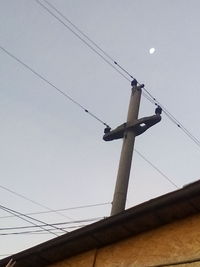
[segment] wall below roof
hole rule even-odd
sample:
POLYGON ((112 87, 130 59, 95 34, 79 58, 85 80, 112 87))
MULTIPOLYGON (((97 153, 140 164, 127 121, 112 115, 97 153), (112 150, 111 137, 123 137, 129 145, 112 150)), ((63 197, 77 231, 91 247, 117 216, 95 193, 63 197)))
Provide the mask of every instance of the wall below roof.
POLYGON ((192 262, 194 263, 180 264, 173 265, 175 264, 171 265, 164 265, 167 267, 172 267, 176 266, 181 267, 199 267, 200 266, 200 262, 195 262, 197 263, 192 262))
POLYGON ((102 248, 84 253, 70 258, 52 265, 48 267, 146 267, 155 266, 153 267, 164 266, 168 266, 191 267, 200 266, 200 215, 195 215, 158 228, 138 235, 102 248))
POLYGON ((49 267, 82 267, 93 267, 94 265, 96 253, 96 250, 91 250, 91 251, 84 253, 81 254, 74 257, 72 257, 66 260, 59 262, 56 264, 50 265, 49 267))

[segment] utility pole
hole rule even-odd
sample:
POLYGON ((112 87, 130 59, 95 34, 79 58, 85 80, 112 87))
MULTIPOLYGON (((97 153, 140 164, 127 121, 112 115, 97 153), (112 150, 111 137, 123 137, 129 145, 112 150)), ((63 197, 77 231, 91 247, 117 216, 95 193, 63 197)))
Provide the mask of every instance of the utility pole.
POLYGON ((112 205, 111 216, 117 214, 125 209, 128 187, 132 158, 135 140, 135 137, 143 133, 149 128, 161 120, 161 115, 162 109, 158 106, 156 109, 156 115, 151 116, 138 119, 138 115, 140 106, 140 102, 143 85, 138 85, 137 81, 134 79, 131 84, 132 85, 132 89, 129 106, 127 118, 127 122, 121 125, 115 129, 111 131, 111 129, 107 127, 104 131, 105 134, 103 138, 105 141, 109 141, 117 139, 123 138, 123 142, 120 159, 115 189, 112 205))

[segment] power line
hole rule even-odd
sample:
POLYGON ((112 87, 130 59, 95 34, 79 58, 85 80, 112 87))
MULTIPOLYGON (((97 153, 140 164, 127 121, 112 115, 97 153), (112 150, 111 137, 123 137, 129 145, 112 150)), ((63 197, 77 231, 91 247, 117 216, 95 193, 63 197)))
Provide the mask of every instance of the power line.
MULTIPOLYGON (((81 30, 69 19, 56 8, 53 4, 48 2, 47 0, 42 0, 47 4, 53 9, 63 18, 72 26, 82 35, 98 49, 107 57, 112 61, 114 61, 114 59, 104 50, 95 42, 87 35, 81 30)), ((40 3, 42 2, 37 1, 38 3, 39 4, 43 6, 41 7, 46 7, 40 3)))
MULTIPOLYGON (((103 219, 105 219, 105 217, 98 217, 94 218, 91 218, 79 220, 76 220, 72 222, 63 222, 53 223, 50 225, 51 227, 54 226, 58 226, 76 224, 91 222, 103 219)), ((44 227, 50 226, 45 223, 39 225, 25 226, 9 227, 0 228, 0 231, 11 230, 28 229, 44 227)), ((58 230, 57 228, 55 229, 51 229, 54 230, 58 230)), ((69 227, 68 225, 67 227, 69 227)))
MULTIPOLYGON (((129 78, 128 78, 120 71, 111 63, 100 53, 91 45, 86 41, 78 34, 72 29, 64 22, 57 16, 48 8, 44 5, 38 0, 34 0, 44 9, 52 16, 62 24, 70 31, 79 39, 87 46, 96 54, 111 67, 127 80, 130 81, 129 78)), ((61 12, 60 13, 61 15, 61 12)), ((63 16, 64 18, 64 15, 63 16)))
MULTIPOLYGON (((3 51, 13 58, 19 62, 25 67, 32 71, 35 75, 39 76, 42 80, 46 82, 59 92, 90 115, 95 119, 101 123, 106 126, 110 126, 109 125, 100 119, 94 114, 92 113, 79 103, 73 99, 68 95, 50 82, 26 64, 17 58, 4 48, 0 47, 3 51)), ((191 132, 184 127, 184 125, 179 122, 167 109, 158 101, 156 99, 145 87, 144 89, 149 96, 150 97, 148 97, 144 95, 150 102, 161 106, 166 116, 178 127, 197 145, 200 147, 200 140, 195 137, 191 132)), ((118 63, 106 52, 82 31, 70 20, 59 11, 56 7, 51 4, 46 0, 44 0, 44 1, 69 23, 80 33, 97 48, 106 56, 116 65, 127 74, 130 78, 134 78, 129 72, 118 63)), ((105 61, 110 65, 118 72, 120 71, 117 69, 107 60, 97 51, 82 38, 73 30, 58 17, 53 13, 44 5, 38 0, 35 0, 38 4, 46 10, 50 14, 66 27, 82 41, 105 61)), ((129 79, 120 72, 121 75, 126 79, 130 81, 129 79)))
MULTIPOLYGON (((26 231, 10 232, 8 232, 0 233, 0 236, 16 235, 31 234, 50 234, 48 233, 46 227, 43 231, 43 229, 37 230, 32 230, 32 228, 39 228, 47 226, 44 224, 42 225, 30 226, 12 227, 0 228, 0 231, 4 231, 19 230, 24 230, 26 231), (29 229, 31 230, 27 230, 25 229, 29 229)), ((105 217, 96 217, 98 218, 93 218, 82 220, 75 221, 74 223, 78 224, 76 225, 71 225, 67 226, 65 225, 70 223, 68 222, 58 223, 54 223, 50 225, 60 225, 58 226, 64 225, 60 228, 58 229, 62 230, 71 229, 77 229, 85 226, 88 224, 84 224, 87 223, 88 223, 101 220, 101 219, 105 219, 105 217), (85 223, 83 224, 79 224, 81 223, 85 223)), ((51 232, 52 230, 54 234, 62 234, 62 232, 61 232, 56 229, 51 229, 51 232)))
MULTIPOLYGON (((74 28, 76 30, 74 30, 51 11, 48 7, 43 4, 38 0, 34 0, 52 16, 56 19, 62 24, 69 30, 79 39, 86 45, 95 53, 99 56, 122 76, 126 79, 126 80, 131 81, 130 79, 125 76, 122 72, 117 69, 114 65, 118 66, 122 71, 132 79, 134 79, 134 76, 129 73, 131 72, 129 72, 116 61, 112 57, 87 35, 81 30, 70 20, 52 4, 51 4, 46 0, 42 0, 46 3, 74 28), (93 47, 95 47, 101 52, 99 52, 93 47), (80 34, 85 38, 83 38, 78 34, 80 34), (90 44, 85 40, 87 40, 92 44, 90 44), (108 59, 105 58, 107 57, 108 59)), ((149 96, 150 97, 148 97, 144 95, 151 103, 161 106, 162 109, 165 114, 171 121, 173 123, 183 131, 199 148, 200 146, 200 140, 195 137, 189 130, 185 128, 183 124, 178 121, 159 101, 157 101, 155 97, 145 88, 144 89, 149 96)))
POLYGON ((157 167, 143 155, 137 150, 135 149, 133 150, 144 160, 151 166, 160 174, 169 182, 175 187, 178 189, 180 188, 166 175, 157 167))
MULTIPOLYGON (((16 191, 10 189, 4 186, 0 185, 0 189, 1 188, 19 197, 39 206, 48 210, 48 212, 54 212, 63 217, 67 218, 71 220, 72 218, 61 213, 57 210, 52 209, 48 207, 47 206, 40 203, 25 196, 16 192, 16 191)), ((11 216, 6 216, 9 217, 13 217, 11 216)), ((29 214, 27 215, 31 215, 33 214, 29 214)))
MULTIPOLYGON (((47 211, 43 211, 37 212, 28 213, 25 215, 34 215, 45 214, 57 212, 61 212, 70 210, 74 210, 88 208, 96 207, 100 206, 111 205, 111 202, 107 202, 103 203, 94 204, 79 206, 67 208, 60 209, 47 211)), ((5 218, 7 218, 16 217, 12 215, 13 216, 1 216, 0 219, 5 218)), ((72 221, 68 222, 70 223, 74 222, 72 221)))
POLYGON ((78 27, 68 18, 61 12, 52 4, 47 1, 48 0, 42 0, 55 11, 65 20, 77 31, 76 33, 70 26, 65 23, 48 8, 44 5, 38 0, 35 0, 37 3, 51 15, 67 28, 70 31, 87 46, 95 53, 99 56, 116 71, 123 77, 127 80, 130 81, 132 81, 120 71, 118 70, 120 69, 132 79, 134 79, 134 77, 124 68, 123 68, 121 64, 120 64, 110 55, 95 42, 86 34, 78 27), (112 60, 112 65, 106 58, 107 57, 111 62, 112 60), (79 32, 84 38, 81 37, 77 32, 79 32), (91 45, 85 40, 87 40, 93 45, 91 45), (114 66, 116 65, 119 69, 118 69, 114 66), (98 49, 97 51, 94 47, 95 47, 98 49), (102 53, 99 53, 98 50, 99 50, 102 53))
POLYGON ((107 127, 109 127, 109 125, 87 109, 77 101, 70 96, 66 93, 60 89, 51 82, 48 80, 43 76, 36 71, 31 67, 25 63, 17 57, 2 46, 0 46, 0 49, 16 61, 22 65, 27 69, 30 71, 42 80, 48 84, 52 87, 58 92, 73 103, 96 120, 98 121, 107 127))
MULTIPOLYGON (((134 77, 126 70, 117 62, 116 63, 115 59, 111 56, 104 50, 95 42, 86 34, 79 28, 69 19, 62 13, 52 4, 47 1, 48 0, 42 0, 47 4, 55 11, 64 19, 77 31, 86 39, 95 47, 99 50, 109 59, 131 78, 134 79, 134 77)), ((43 5, 40 1, 36 0, 35 1, 48 11, 51 15, 55 15, 56 14, 52 14, 52 12, 43 5)), ((130 81, 132 81, 126 78, 128 77, 124 77, 124 75, 120 72, 121 75, 126 79, 130 81)), ((77 36, 80 40, 85 42, 85 40, 81 40, 83 39, 79 36, 77 36)), ((66 25, 67 28, 75 34, 72 30, 71 28, 70 28, 66 25)), ((113 65, 111 66, 115 68, 114 69, 118 71, 118 69, 116 69, 113 65)), ((99 54, 95 49, 95 54, 96 52, 99 56, 99 54)), ((107 62, 104 57, 103 60, 107 62)), ((88 43, 85 44, 88 45, 88 43)), ((90 45, 89 47, 91 48, 90 45)))
POLYGON ((149 91, 145 88, 144 89, 144 90, 147 94, 145 96, 149 101, 157 106, 159 105, 162 109, 164 114, 169 118, 172 123, 173 123, 185 133, 196 145, 200 147, 200 140, 199 140, 181 123, 163 106, 149 91))
MULTIPOLYGON (((1 209, 13 215, 15 215, 19 218, 25 221, 34 225, 35 226, 37 226, 37 224, 33 222, 33 221, 44 224, 47 226, 49 226, 53 228, 58 230, 62 230, 63 232, 67 233, 67 231, 61 229, 55 226, 44 222, 40 220, 34 218, 28 215, 26 215, 22 213, 6 207, 2 205, 0 205, 0 209, 1 209)), ((55 233, 47 229, 46 229, 42 226, 41 228, 44 230, 48 231, 48 232, 57 236, 55 233)))
MULTIPOLYGON (((16 235, 29 234, 49 234, 47 231, 47 229, 43 230, 42 229, 38 230, 28 230, 24 231, 12 232, 0 233, 0 236, 16 235)), ((62 230, 71 229, 76 229, 81 228, 86 226, 87 224, 80 224, 80 223, 80 222, 83 223, 83 222, 86 223, 97 221, 101 220, 99 219, 103 219, 106 217, 98 217, 100 218, 95 218, 84 220, 77 221, 79 224, 75 225, 65 226, 64 226, 58 229, 62 230)), ((8 230, 6 231, 15 230, 21 230, 33 228, 37 227, 37 226, 26 226, 22 227, 15 227, 1 228, 0 231, 3 231, 8 230)), ((56 234, 61 234, 63 233, 55 229, 51 229, 52 232, 56 234)), ((50 225, 65 225, 69 223, 67 222, 65 223, 55 223, 50 225)), ((45 225, 38 225, 41 229, 41 226, 47 226, 45 225)))
MULTIPOLYGON (((4 236, 17 235, 32 234, 51 234, 43 230, 34 230, 32 231, 26 231, 16 232, 4 233, 0 233, 0 236, 4 236)), ((85 226, 86 225, 82 225, 80 226, 76 226, 66 227, 62 228, 62 230, 67 229, 77 229, 85 226)), ((64 233, 62 232, 57 230, 56 232, 54 231, 53 233, 57 235, 58 236, 60 236, 58 235, 64 233)))
MULTIPOLYGON (((70 97, 58 88, 53 84, 50 82, 40 74, 34 70, 25 63, 19 59, 14 55, 9 52, 9 51, 4 48, 5 47, 0 46, 0 50, 1 48, 2 50, 3 51, 8 55, 14 59, 19 63, 23 65, 24 67, 28 69, 37 76, 44 81, 50 85, 63 95, 69 99, 74 103, 76 104, 87 112, 91 115, 92 114, 92 116, 103 124, 109 127, 109 125, 105 123, 94 115, 83 107, 83 106, 70 97)), ((148 97, 147 94, 146 96, 148 97)), ((36 1, 38 0, 34 0, 36 1)))
MULTIPOLYGON (((36 75, 41 79, 53 87, 59 92, 81 108, 86 112, 90 114, 91 116, 99 121, 104 125, 109 126, 108 124, 104 122, 95 115, 86 109, 79 103, 73 99, 68 95, 62 91, 37 72, 30 67, 15 56, 12 54, 7 50, 1 46, 0 47, 4 52, 17 61, 36 75)), ((170 113, 150 94, 146 88, 145 87, 145 92, 146 92, 145 96, 148 100, 152 102, 151 100, 155 101, 154 104, 156 101, 156 105, 160 105, 167 116, 175 123, 191 138, 193 138, 193 141, 200 146, 200 141, 194 137, 189 132, 186 128, 175 119, 171 113, 170 113)), ((177 188, 178 188, 176 184, 175 184, 165 175, 155 166, 140 153, 141 152, 135 151, 146 161, 164 177, 172 184, 177 188)), ((47 8, 43 5, 37 0, 34 1, 38 2, 41 5, 46 9, 47 8)), ((31 202, 37 203, 36 202, 31 200, 31 202)), ((53 15, 53 13, 51 12, 49 13, 53 15)), ((130 77, 133 78, 133 76, 130 77)), ((52 212, 54 211, 52 210, 51 210, 52 212)))
MULTIPOLYGON (((13 211, 5 207, 0 205, 0 209, 1 209, 11 214, 16 216, 24 221, 25 221, 32 224, 32 225, 36 226, 38 225, 33 222, 29 220, 22 217, 22 215, 19 215, 18 212, 13 211)), ((58 236, 56 234, 48 230, 45 231, 47 231, 52 234, 58 236)), ((45 229, 46 228, 41 227, 44 231, 45 229)))

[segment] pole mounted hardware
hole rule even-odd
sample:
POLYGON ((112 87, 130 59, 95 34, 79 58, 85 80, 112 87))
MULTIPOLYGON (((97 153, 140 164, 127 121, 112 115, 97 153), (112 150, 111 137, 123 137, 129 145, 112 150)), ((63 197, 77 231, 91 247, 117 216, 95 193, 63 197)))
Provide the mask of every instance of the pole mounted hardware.
POLYGON ((143 133, 148 129, 154 125, 161 121, 161 117, 159 113, 155 114, 157 115, 153 115, 148 117, 144 117, 140 119, 135 120, 135 122, 131 123, 124 123, 115 129, 111 131, 111 128, 109 127, 105 128, 104 133, 103 140, 106 141, 110 141, 123 138, 127 130, 131 130, 134 131, 135 135, 136 136, 137 136, 143 133))
POLYGON ((162 109, 159 105, 155 110, 155 115, 150 116, 141 118, 142 119, 136 119, 135 121, 131 122, 124 123, 119 126, 113 130, 112 131, 110 127, 106 127, 104 130, 104 134, 103 139, 105 141, 110 141, 123 138, 124 137, 127 130, 130 130, 134 132, 135 134, 135 136, 137 136, 143 133, 148 129, 154 125, 161 121, 161 117, 162 109))
POLYGON ((144 86, 142 83, 140 86, 135 78, 131 83, 132 89, 128 112, 127 121, 113 130, 109 127, 105 127, 104 133, 103 140, 110 141, 123 138, 123 142, 120 159, 114 195, 112 205, 111 215, 114 215, 124 210, 125 208, 129 179, 132 159, 133 149, 134 149, 135 137, 140 135, 148 129, 154 125, 161 121, 162 108, 158 105, 155 111, 155 115, 145 117, 138 119, 138 115, 139 111, 142 89, 144 86))

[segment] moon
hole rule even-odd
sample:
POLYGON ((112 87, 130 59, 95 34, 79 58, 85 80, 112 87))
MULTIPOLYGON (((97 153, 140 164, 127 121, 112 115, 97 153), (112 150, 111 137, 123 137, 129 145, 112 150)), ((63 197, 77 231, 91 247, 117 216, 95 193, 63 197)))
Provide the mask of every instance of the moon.
POLYGON ((150 48, 149 51, 150 54, 154 54, 155 52, 155 48, 150 48))

